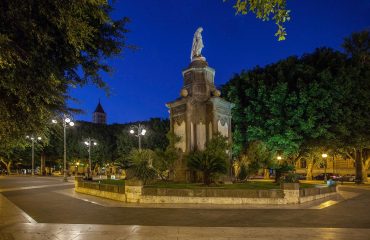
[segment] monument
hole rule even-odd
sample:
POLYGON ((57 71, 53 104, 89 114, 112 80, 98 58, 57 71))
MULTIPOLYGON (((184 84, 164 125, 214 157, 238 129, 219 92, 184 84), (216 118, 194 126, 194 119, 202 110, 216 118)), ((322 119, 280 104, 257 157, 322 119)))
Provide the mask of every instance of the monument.
MULTIPOLYGON (((204 46, 201 33, 204 29, 200 27, 195 31, 191 52, 191 61, 189 66, 182 71, 183 79, 183 87, 180 92, 180 97, 174 101, 165 104, 169 108, 170 116, 171 132, 182 138, 177 144, 184 154, 197 150, 203 150, 207 141, 211 139, 214 134, 219 133, 228 138, 231 142, 231 103, 221 98, 221 92, 215 86, 214 82, 215 70, 209 67, 205 57, 201 55, 202 50, 204 46)), ((184 157, 176 164, 174 181, 192 181, 194 175, 188 170, 184 157)))

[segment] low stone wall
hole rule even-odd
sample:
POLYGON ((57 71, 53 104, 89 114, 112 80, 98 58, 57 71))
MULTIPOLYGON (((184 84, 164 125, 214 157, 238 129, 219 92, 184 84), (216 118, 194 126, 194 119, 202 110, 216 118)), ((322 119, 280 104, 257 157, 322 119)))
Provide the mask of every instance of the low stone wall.
POLYGON ((331 196, 337 194, 337 186, 329 186, 331 187, 319 188, 310 188, 300 189, 300 193, 299 191, 300 197, 300 203, 302 203, 319 199, 331 196))
POLYGON ((143 187, 141 181, 126 181, 125 186, 110 185, 80 181, 76 181, 75 186, 75 191, 81 193, 97 196, 129 203, 183 203, 200 204, 204 203, 209 204, 297 204, 330 196, 337 193, 336 187, 315 188, 299 189, 299 184, 286 184, 282 185, 282 189, 265 190, 219 189, 215 188, 193 189, 148 188, 143 187))
POLYGON ((123 186, 113 185, 101 184, 92 182, 76 181, 75 182, 75 191, 77 192, 95 196, 106 198, 114 200, 126 202, 125 187, 123 186))
POLYGON ((200 203, 217 204, 284 204, 284 195, 283 191, 279 189, 273 190, 249 190, 227 189, 178 189, 156 188, 143 188, 141 199, 140 203, 189 203, 196 204, 200 203))
POLYGON ((211 188, 189 189, 181 189, 159 188, 151 188, 153 187, 148 188, 144 187, 142 193, 143 195, 164 196, 192 197, 215 197, 244 198, 283 198, 284 196, 282 189, 265 190, 233 189, 223 189, 211 188))

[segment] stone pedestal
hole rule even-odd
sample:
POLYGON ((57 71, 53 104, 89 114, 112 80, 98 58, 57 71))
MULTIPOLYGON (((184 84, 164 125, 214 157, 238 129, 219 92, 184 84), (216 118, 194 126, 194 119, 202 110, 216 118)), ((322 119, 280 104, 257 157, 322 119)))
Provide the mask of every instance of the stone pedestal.
MULTIPOLYGON (((180 93, 180 98, 166 104, 170 111, 171 132, 181 137, 181 141, 177 145, 185 154, 195 150, 203 150, 207 141, 211 139, 214 134, 219 133, 229 138, 231 142, 231 104, 220 97, 221 93, 216 88, 214 82, 215 70, 208 65, 204 58, 196 58, 191 63, 182 73, 184 80, 183 88, 180 93)), ((187 169, 187 165, 184 158, 178 160, 175 170, 175 181, 192 181, 192 175, 187 169)))

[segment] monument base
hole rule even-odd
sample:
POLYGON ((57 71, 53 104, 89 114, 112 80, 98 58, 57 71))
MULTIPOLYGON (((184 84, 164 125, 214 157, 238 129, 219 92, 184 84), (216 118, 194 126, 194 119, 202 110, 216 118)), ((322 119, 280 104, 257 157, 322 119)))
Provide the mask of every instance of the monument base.
POLYGON ((202 61, 206 62, 206 58, 202 56, 196 56, 198 57, 193 57, 192 60, 192 62, 197 61, 202 61))

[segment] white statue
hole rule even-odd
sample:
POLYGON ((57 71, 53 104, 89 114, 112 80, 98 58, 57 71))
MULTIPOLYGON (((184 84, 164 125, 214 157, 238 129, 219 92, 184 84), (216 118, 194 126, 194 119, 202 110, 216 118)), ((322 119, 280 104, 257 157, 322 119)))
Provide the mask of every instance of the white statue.
POLYGON ((204 46, 203 44, 202 37, 201 32, 202 34, 203 28, 201 27, 199 27, 196 31, 194 35, 192 47, 190 59, 191 58, 192 61, 194 57, 201 57, 201 52, 204 46))

